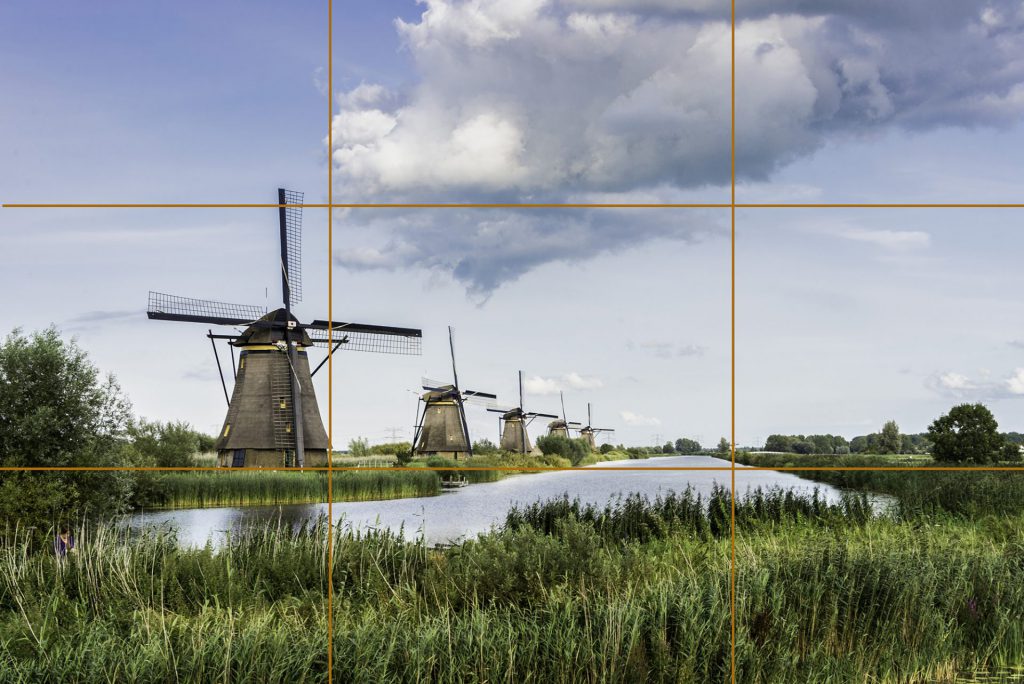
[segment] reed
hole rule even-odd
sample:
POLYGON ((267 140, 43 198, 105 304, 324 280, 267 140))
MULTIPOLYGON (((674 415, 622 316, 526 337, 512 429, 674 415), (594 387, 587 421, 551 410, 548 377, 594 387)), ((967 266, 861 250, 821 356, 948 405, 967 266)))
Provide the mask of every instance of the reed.
MULTIPOLYGON (((138 507, 159 508, 186 508, 313 503, 328 501, 327 474, 320 472, 257 471, 223 472, 198 471, 162 473, 153 476, 144 501, 137 502, 138 507)), ((335 501, 361 501, 436 495, 439 490, 439 477, 435 472, 421 471, 346 471, 333 473, 332 493, 335 501)))

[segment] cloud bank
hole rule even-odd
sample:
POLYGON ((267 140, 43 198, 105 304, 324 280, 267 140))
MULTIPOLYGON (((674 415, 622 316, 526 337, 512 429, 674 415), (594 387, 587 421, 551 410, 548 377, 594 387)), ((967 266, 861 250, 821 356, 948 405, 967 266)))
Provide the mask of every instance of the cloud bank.
MULTIPOLYGON (((675 193, 730 183, 730 31, 727 3, 698 0, 425 0, 419 21, 395 21, 395 28, 415 70, 412 85, 398 93, 368 82, 340 95, 332 127, 338 199, 356 201, 587 202, 614 194, 619 201, 670 200, 675 193)), ((982 4, 948 0, 820 0, 747 0, 740 4, 737 31, 737 172, 740 180, 762 181, 790 162, 811 154, 831 140, 871 136, 890 129, 925 130, 946 126, 1004 126, 1020 121, 1024 108, 1024 4, 1002 0, 982 4)), ((541 214, 500 213, 474 217, 452 242, 397 226, 391 241, 362 256, 342 255, 342 265, 365 268, 412 266, 449 269, 471 289, 486 293, 544 261, 591 258, 607 238, 608 222, 594 214, 569 226, 574 247, 528 256, 514 252, 496 263, 475 263, 476 248, 504 223, 554 232, 563 228, 541 214)), ((920 246, 922 235, 848 235, 891 246, 920 246)), ((635 241, 666 238, 666 231, 632 231, 635 241)), ((436 226, 450 222, 449 215, 435 215, 436 226)))

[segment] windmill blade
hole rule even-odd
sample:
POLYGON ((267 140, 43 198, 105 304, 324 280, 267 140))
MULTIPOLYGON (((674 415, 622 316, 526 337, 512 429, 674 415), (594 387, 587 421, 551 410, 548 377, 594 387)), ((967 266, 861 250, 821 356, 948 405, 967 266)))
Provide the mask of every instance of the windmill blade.
POLYGON ((302 300, 302 274, 301 255, 302 233, 302 213, 303 193, 279 188, 278 194, 281 252, 282 284, 283 295, 286 308, 290 309, 291 304, 302 300))
POLYGON ((463 397, 467 399, 472 398, 482 398, 494 400, 498 397, 494 394, 485 392, 469 390, 462 391, 463 397))
POLYGON ((516 407, 508 407, 490 406, 485 409, 489 412, 503 413, 507 413, 515 410, 516 407))
POLYGON ((526 412, 525 415, 532 418, 535 417, 558 419, 560 416, 554 414, 550 414, 533 412, 526 412))
POLYGON ((604 428, 590 428, 591 431, 596 433, 599 432, 606 432, 611 433, 615 431, 614 429, 604 428))
POLYGON ((147 316, 151 319, 195 322, 222 325, 249 325, 266 314, 266 309, 258 306, 227 303, 183 297, 150 291, 148 297, 147 316))
POLYGON ((452 387, 450 383, 423 376, 421 379, 421 385, 423 389, 432 390, 436 391, 446 387, 452 387))
POLYGON ((328 333, 328 321, 314 320, 311 324, 300 326, 306 330, 315 345, 324 346, 341 343, 340 350, 364 351, 390 354, 417 355, 421 354, 422 331, 417 329, 339 322, 330 322, 330 337, 328 333))
POLYGON ((496 394, 468 390, 462 392, 463 401, 476 405, 491 407, 495 406, 496 394))
POLYGON ((570 421, 566 421, 566 425, 569 427, 582 427, 582 425, 580 422, 570 421))

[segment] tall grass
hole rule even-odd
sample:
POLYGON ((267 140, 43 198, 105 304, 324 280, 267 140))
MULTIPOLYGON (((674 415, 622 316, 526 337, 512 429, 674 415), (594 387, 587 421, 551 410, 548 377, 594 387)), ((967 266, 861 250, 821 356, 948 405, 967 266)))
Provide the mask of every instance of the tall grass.
MULTIPOLYGON (((79 531, 79 554, 63 562, 31 549, 26 536, 9 530, 0 543, 0 678, 4 681, 322 681, 326 680, 325 599, 328 576, 334 587, 334 681, 545 682, 730 682, 730 572, 732 503, 728 490, 717 489, 704 498, 688 490, 649 501, 632 495, 599 507, 564 498, 511 511, 503 528, 442 550, 382 529, 362 533, 340 525, 333 529, 333 565, 328 568, 327 529, 323 522, 298 531, 280 527, 233 536, 223 548, 179 549, 172 536, 152 535, 134 540, 108 527, 79 531)), ((737 502, 737 682, 950 682, 957 673, 1024 663, 1024 515, 995 515, 979 506, 959 513, 914 508, 904 515, 873 515, 866 495, 854 495, 832 503, 819 496, 773 490, 752 492, 737 502)))
MULTIPOLYGON (((198 471, 159 473, 153 477, 146 503, 148 507, 182 508, 311 503, 328 501, 327 473, 318 472, 258 471, 220 472, 198 471)), ((439 492, 439 477, 435 472, 421 471, 346 471, 333 473, 332 493, 335 501, 362 501, 409 497, 431 496, 439 492)))

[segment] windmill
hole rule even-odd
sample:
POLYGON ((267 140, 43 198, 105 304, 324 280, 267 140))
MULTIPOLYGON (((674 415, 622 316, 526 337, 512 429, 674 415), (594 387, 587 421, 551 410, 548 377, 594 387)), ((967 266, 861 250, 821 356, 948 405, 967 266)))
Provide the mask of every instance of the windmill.
POLYGON ((558 415, 524 411, 523 390, 523 372, 519 370, 519 403, 517 407, 511 408, 505 408, 489 407, 488 411, 495 412, 503 414, 499 418, 500 448, 505 451, 517 453, 530 453, 532 448, 526 427, 535 417, 558 418, 558 415))
POLYGON ((427 392, 420 397, 424 405, 422 414, 417 413, 417 418, 413 443, 413 455, 449 455, 456 459, 461 455, 472 456, 472 446, 464 406, 466 400, 494 400, 497 396, 490 393, 460 389, 456 368, 452 329, 449 326, 449 342, 452 362, 453 384, 443 384, 424 377, 422 388, 427 392))
POLYGON ((548 423, 548 436, 560 436, 570 438, 571 436, 569 430, 581 427, 581 423, 573 421, 571 422, 567 420, 564 403, 564 394, 560 391, 560 399, 562 410, 562 418, 548 423))
POLYGON ((263 308, 149 292, 147 314, 150 319, 193 322, 222 326, 245 327, 240 334, 215 334, 208 329, 229 410, 215 446, 219 466, 246 467, 303 467, 326 466, 328 459, 328 439, 317 404, 311 377, 325 364, 326 358, 311 372, 306 349, 312 346, 396 354, 420 354, 422 330, 319 320, 303 325, 292 313, 292 305, 302 299, 301 256, 302 193, 278 189, 281 276, 283 307, 268 312, 263 308), (234 370, 234 349, 240 350, 232 394, 229 399, 215 340, 228 340, 234 370))
POLYGON ((579 429, 580 437, 586 441, 592 451, 596 449, 595 434, 605 432, 614 432, 614 429, 602 428, 597 428, 593 427, 591 412, 591 405, 588 401, 588 422, 586 426, 579 429))

